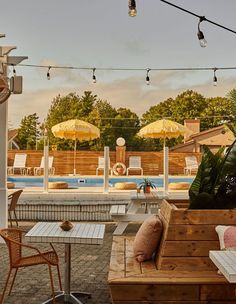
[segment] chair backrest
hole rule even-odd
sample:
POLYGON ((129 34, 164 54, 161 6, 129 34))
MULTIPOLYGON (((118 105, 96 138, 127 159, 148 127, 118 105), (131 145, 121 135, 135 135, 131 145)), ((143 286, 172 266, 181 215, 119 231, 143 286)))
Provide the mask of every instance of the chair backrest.
POLYGON ((26 160, 27 154, 20 154, 16 153, 15 155, 13 167, 18 168, 25 168, 26 164, 26 160))
POLYGON ((185 157, 186 167, 189 168, 193 168, 193 167, 197 168, 198 166, 198 162, 196 156, 192 155, 193 156, 187 156, 185 157))
POLYGON ((140 168, 141 166, 141 157, 139 156, 130 156, 129 159, 129 167, 136 168, 140 168))
MULTIPOLYGON (((52 168, 53 163, 53 159, 54 157, 53 156, 49 156, 48 159, 49 168, 52 168)), ((41 161, 40 168, 43 169, 44 169, 44 156, 42 156, 41 161)))
MULTIPOLYGON (((100 157, 99 155, 98 162, 98 167, 100 168, 104 168, 105 162, 105 161, 104 157, 100 157)), ((109 168, 110 166, 110 157, 109 159, 109 168)))
POLYGON ((1 229, 0 231, 0 235, 4 240, 5 241, 8 248, 10 261, 11 266, 13 266, 22 256, 22 247, 20 243, 22 242, 22 232, 20 229, 12 228, 7 228, 5 229, 1 229))
POLYGON ((10 202, 10 204, 8 210, 11 211, 15 210, 18 200, 20 196, 23 191, 24 190, 18 190, 14 192, 9 195, 8 194, 8 199, 10 202))

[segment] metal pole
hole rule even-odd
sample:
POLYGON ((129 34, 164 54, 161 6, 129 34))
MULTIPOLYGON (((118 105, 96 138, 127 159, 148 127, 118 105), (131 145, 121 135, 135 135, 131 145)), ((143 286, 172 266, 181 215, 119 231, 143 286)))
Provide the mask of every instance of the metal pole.
POLYGON ((164 145, 164 194, 168 194, 168 147, 165 147, 164 145))
POLYGON ((45 128, 44 137, 44 184, 43 182, 44 186, 44 192, 48 192, 48 180, 49 166, 48 161, 49 151, 48 138, 47 134, 47 130, 45 128))
MULTIPOLYGON (((8 225, 8 211, 7 188, 7 158, 8 126, 8 100, 0 104, 0 155, 1 159, 0 164, 0 215, 0 228, 6 228, 8 225)), ((7 76, 7 67, 3 65, 2 64, 3 72, 3 76, 7 76)), ((6 62, 6 56, 3 56, 3 62, 6 62)), ((4 239, 1 239, 0 241, 2 244, 3 240, 4 239)), ((1 64, 1 56, 0 58, 0 66, 1 64)))
POLYGON ((106 146, 104 148, 104 193, 109 193, 109 148, 110 147, 106 146))

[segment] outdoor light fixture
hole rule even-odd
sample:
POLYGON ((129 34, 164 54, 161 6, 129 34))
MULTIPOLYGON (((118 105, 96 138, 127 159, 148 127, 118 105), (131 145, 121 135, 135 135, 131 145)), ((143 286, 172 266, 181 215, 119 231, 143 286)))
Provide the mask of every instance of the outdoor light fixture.
POLYGON ((150 79, 149 75, 150 69, 149 68, 145 71, 147 72, 146 77, 146 84, 149 85, 150 85, 150 79))
POLYGON ((137 15, 136 4, 135 0, 127 0, 129 1, 128 4, 129 9, 128 13, 130 17, 135 17, 137 15))
POLYGON ((96 68, 93 68, 93 73, 92 80, 93 78, 93 83, 96 83, 96 78, 95 74, 96 68))
POLYGON ((213 83, 214 86, 217 86, 217 81, 216 72, 217 68, 214 68, 214 72, 213 83))
POLYGON ((203 33, 200 29, 200 23, 205 20, 206 20, 205 16, 201 16, 199 19, 198 26, 198 32, 197 34, 200 44, 201 47, 205 47, 207 46, 207 42, 205 38, 204 39, 204 35, 203 33))
POLYGON ((16 73, 15 66, 13 65, 12 64, 13 70, 13 74, 15 77, 16 73))
POLYGON ((48 67, 47 75, 47 79, 50 80, 50 72, 51 66, 48 67))

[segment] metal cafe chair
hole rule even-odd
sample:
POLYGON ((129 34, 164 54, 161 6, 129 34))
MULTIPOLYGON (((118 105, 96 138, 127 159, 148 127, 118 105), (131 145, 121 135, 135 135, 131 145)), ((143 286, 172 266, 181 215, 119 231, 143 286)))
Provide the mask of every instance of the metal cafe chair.
POLYGON ((24 190, 19 190, 14 192, 9 195, 8 196, 9 205, 8 210, 9 219, 11 227, 12 227, 12 216, 11 218, 12 212, 13 212, 16 224, 18 227, 18 220, 16 215, 16 211, 15 211, 18 200, 20 196, 23 191, 24 190))
POLYGON ((53 250, 42 252, 35 247, 22 243, 22 236, 23 232, 19 229, 15 228, 8 228, 0 230, 0 235, 4 240, 8 248, 9 256, 10 267, 7 278, 2 295, 0 299, 0 303, 2 304, 4 299, 4 295, 5 295, 11 274, 12 270, 15 269, 14 275, 12 281, 8 295, 10 295, 12 290, 13 285, 17 274, 18 268, 36 265, 48 265, 51 286, 53 299, 53 303, 56 304, 53 279, 51 266, 57 266, 57 271, 60 289, 62 290, 61 278, 60 274, 59 265, 59 261, 58 256, 54 248, 50 242, 52 249, 53 250), (35 254, 26 256, 22 254, 24 248, 30 249, 35 254))

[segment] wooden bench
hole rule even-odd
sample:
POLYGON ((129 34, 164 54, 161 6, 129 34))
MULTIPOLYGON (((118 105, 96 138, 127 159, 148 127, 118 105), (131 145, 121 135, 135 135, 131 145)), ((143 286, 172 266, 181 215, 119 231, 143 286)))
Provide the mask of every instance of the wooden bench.
POLYGON ((116 216, 125 215, 126 211, 126 205, 112 205, 110 211, 110 215, 114 217, 116 216))
MULTIPOLYGON (((133 256, 133 246, 134 236, 115 236, 113 240, 108 280, 113 304, 184 304, 195 304, 199 303, 204 304, 215 304, 219 303, 224 304, 236 303, 236 298, 235 294, 236 284, 231 284, 221 275, 217 273, 217 268, 209 258, 209 250, 219 250, 219 244, 218 237, 215 231, 215 226, 219 224, 226 225, 235 225, 236 221, 236 210, 189 210, 185 208, 178 208, 175 204, 171 204, 164 200, 160 209, 160 214, 164 227, 161 243, 155 260, 138 263, 133 256)), ((186 202, 177 204, 186 206, 186 202)))

